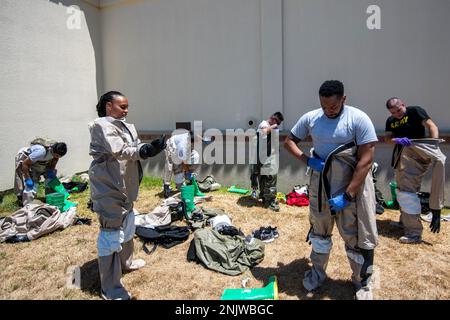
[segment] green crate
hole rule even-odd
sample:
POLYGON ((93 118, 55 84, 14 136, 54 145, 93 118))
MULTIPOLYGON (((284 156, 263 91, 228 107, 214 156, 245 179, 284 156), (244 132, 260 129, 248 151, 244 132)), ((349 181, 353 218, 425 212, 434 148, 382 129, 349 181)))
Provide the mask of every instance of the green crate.
POLYGON ((64 207, 64 205, 65 195, 60 193, 53 193, 46 195, 46 203, 50 205, 56 206, 62 211, 64 207))

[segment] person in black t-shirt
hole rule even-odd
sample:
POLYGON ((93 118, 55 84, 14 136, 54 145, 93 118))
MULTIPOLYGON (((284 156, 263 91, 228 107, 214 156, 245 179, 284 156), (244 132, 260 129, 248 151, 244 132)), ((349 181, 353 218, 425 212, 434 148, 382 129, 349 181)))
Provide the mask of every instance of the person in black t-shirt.
POLYGON ((427 113, 422 107, 414 106, 406 107, 404 103, 399 99, 395 99, 393 104, 389 104, 393 107, 387 109, 391 112, 392 116, 387 119, 386 124, 386 132, 391 133, 392 137, 396 138, 400 138, 404 137, 410 139, 418 139, 425 138, 425 127, 429 130, 431 138, 438 138, 438 128, 430 118, 427 113))
POLYGON ((420 243, 422 239, 423 226, 420 220, 421 207, 420 200, 417 194, 420 190, 422 179, 428 169, 432 169, 432 183, 430 197, 430 208, 433 216, 430 226, 430 230, 435 233, 440 231, 440 216, 444 201, 445 175, 445 162, 446 158, 439 148, 439 129, 423 108, 417 106, 407 107, 401 99, 394 97, 386 101, 386 106, 391 115, 386 122, 385 142, 397 144, 393 152, 397 159, 393 162, 398 190, 397 197, 400 207, 401 215, 400 220, 404 228, 405 235, 400 238, 400 243, 420 243), (426 138, 426 128, 430 137, 426 138))

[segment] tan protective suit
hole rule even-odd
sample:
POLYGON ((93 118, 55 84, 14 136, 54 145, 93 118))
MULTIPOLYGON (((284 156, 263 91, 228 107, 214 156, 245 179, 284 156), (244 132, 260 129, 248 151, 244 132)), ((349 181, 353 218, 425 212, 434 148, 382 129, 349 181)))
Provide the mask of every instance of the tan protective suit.
POLYGON ((405 236, 422 238, 423 227, 420 219, 421 207, 420 200, 416 193, 420 191, 422 179, 428 170, 432 169, 432 182, 429 203, 430 209, 441 210, 444 205, 445 175, 445 165, 446 157, 441 151, 438 145, 441 140, 437 139, 412 139, 413 144, 407 147, 403 147, 397 156, 398 162, 396 165, 397 198, 401 208, 401 221, 404 227, 405 236))
MULTIPOLYGON (((366 179, 357 195, 356 200, 343 210, 332 215, 327 200, 345 192, 352 178, 356 163, 356 147, 351 147, 339 152, 338 148, 328 156, 323 174, 313 170, 310 179, 310 218, 311 228, 309 239, 312 245, 311 259, 313 268, 305 273, 303 284, 308 291, 312 291, 319 287, 326 280, 326 270, 332 245, 332 233, 335 222, 345 244, 345 248, 352 271, 352 280, 358 293, 362 286, 360 273, 364 260, 360 249, 372 250, 378 245, 378 236, 376 224, 376 206, 374 186, 371 171, 367 175, 366 179)), ((371 264, 368 269, 368 273, 372 273, 373 267, 371 264)), ((371 288, 364 288, 365 292, 371 288)))
POLYGON ((94 211, 99 215, 100 229, 97 244, 99 259, 98 257, 102 294, 107 299, 129 299, 130 295, 123 286, 121 282, 122 271, 132 269, 133 239, 135 231, 133 203, 137 199, 139 186, 142 174, 139 151, 142 145, 139 140, 134 125, 109 117, 97 118, 90 126, 91 139, 90 148, 90 154, 93 158, 89 171, 91 197, 94 211))

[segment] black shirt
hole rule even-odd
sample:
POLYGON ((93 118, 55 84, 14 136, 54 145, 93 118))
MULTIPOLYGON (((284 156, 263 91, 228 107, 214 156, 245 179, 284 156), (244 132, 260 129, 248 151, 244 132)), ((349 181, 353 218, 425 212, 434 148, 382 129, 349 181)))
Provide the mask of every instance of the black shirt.
POLYGON ((406 112, 402 119, 397 119, 392 116, 389 117, 386 122, 386 132, 392 132, 392 137, 406 137, 412 139, 416 139, 425 138, 425 128, 422 124, 423 121, 430 119, 426 111, 422 108, 418 106, 411 106, 406 108, 406 112))

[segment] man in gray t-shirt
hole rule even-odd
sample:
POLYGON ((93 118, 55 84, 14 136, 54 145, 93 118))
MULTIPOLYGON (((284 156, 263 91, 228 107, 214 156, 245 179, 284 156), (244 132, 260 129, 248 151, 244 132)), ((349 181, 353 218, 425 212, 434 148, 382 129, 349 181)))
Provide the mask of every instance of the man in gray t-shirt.
POLYGON ((312 245, 311 260, 314 267, 305 273, 303 284, 308 291, 315 291, 326 280, 326 269, 332 245, 331 237, 334 224, 336 224, 345 244, 345 249, 353 272, 352 279, 355 286, 357 299, 372 299, 370 281, 373 270, 374 248, 378 245, 375 210, 375 192, 370 169, 372 164, 375 142, 378 141, 373 124, 367 115, 359 109, 345 105, 344 85, 339 81, 325 81, 319 91, 321 108, 308 112, 300 118, 285 141, 285 147, 293 155, 312 169, 310 180, 310 219, 311 227, 308 238, 312 245), (297 144, 308 136, 311 136, 315 154, 309 157, 300 150, 297 144))

